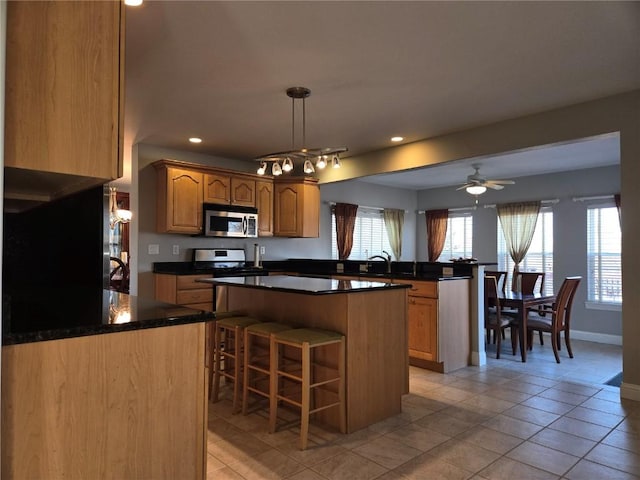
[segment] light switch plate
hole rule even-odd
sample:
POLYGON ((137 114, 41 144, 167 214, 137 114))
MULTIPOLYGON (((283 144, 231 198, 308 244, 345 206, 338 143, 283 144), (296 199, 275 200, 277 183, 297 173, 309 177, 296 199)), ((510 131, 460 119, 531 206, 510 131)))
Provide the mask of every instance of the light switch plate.
POLYGON ((173 255, 179 255, 180 251, 180 249, 179 245, 173 245, 173 255))
POLYGON ((442 270, 442 275, 445 277, 449 277, 453 276, 453 268, 451 267, 443 267, 442 270))
POLYGON ((344 271, 344 264, 342 263, 337 263, 336 266, 336 272, 339 273, 343 273, 344 271))
POLYGON ((359 271, 363 273, 369 272, 368 271, 368 266, 366 264, 363 264, 359 265, 359 271))
POLYGON ((159 253, 159 244, 149 244, 148 247, 148 254, 151 255, 158 255, 159 253))

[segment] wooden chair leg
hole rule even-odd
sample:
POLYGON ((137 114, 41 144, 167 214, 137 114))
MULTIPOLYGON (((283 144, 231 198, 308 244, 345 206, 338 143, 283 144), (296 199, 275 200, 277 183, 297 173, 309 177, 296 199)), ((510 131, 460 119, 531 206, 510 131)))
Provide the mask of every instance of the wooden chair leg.
POLYGON ((234 364, 233 368, 234 374, 233 408, 233 413, 237 413, 240 407, 240 403, 242 366, 242 353, 243 333, 243 329, 240 327, 236 327, 235 330, 234 346, 235 352, 234 364))
POLYGON ((560 363, 560 360, 558 350, 558 336, 554 333, 552 331, 551 335, 551 339, 553 351, 556 359, 556 363, 560 363))
POLYGON ((573 358, 573 355, 571 347, 570 340, 569 329, 565 329, 564 334, 565 342, 570 359, 571 358, 573 358))
POLYGON ((541 331, 539 331, 539 336, 540 344, 543 345, 544 345, 543 336, 543 332, 541 331))
POLYGON ((496 359, 499 359, 500 357, 501 343, 502 336, 500 331, 498 330, 494 330, 494 335, 497 339, 496 352, 496 359))
POLYGON ((278 385, 279 354, 279 346, 272 335, 270 339, 270 380, 269 401, 270 405, 269 426, 269 433, 273 433, 276 431, 277 413, 277 409, 278 403, 277 396, 279 392, 278 385))
POLYGON ((560 352, 561 348, 561 339, 560 332, 558 332, 557 335, 557 341, 558 349, 560 352))
POLYGON ((532 336, 533 338, 532 330, 528 330, 526 333, 527 339, 527 348, 528 350, 532 350, 532 336))
POLYGON ((516 355, 518 336, 518 330, 513 324, 510 328, 511 341, 512 347, 512 355, 516 355))
POLYGON ((310 350, 309 343, 304 343, 302 347, 302 374, 301 423, 300 449, 305 450, 307 446, 309 425, 310 409, 310 398, 311 394, 310 389, 311 381, 310 350))

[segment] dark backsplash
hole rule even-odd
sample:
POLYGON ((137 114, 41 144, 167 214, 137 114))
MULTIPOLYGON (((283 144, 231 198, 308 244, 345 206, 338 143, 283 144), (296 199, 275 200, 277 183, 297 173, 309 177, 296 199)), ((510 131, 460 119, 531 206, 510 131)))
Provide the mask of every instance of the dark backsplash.
POLYGON ((4 213, 3 283, 4 295, 33 289, 35 295, 39 289, 50 287, 57 290, 78 287, 99 289, 103 287, 104 251, 104 229, 105 199, 103 187, 100 186, 21 213, 4 213))

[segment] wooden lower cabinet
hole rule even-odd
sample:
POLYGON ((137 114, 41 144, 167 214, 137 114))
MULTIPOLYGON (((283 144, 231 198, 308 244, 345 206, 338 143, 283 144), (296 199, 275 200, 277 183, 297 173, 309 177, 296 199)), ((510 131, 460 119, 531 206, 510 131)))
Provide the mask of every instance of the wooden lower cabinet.
POLYGON ((446 373, 469 365, 471 348, 470 339, 469 280, 463 279, 435 281, 394 280, 394 283, 411 284, 408 300, 408 323, 409 363, 413 365, 446 373))
POLYGON ((2 347, 2 431, 1 474, 3 479, 204 479, 206 474, 207 416, 207 396, 205 362, 205 323, 188 324, 6 346, 2 347))
POLYGON ((196 282, 196 280, 203 278, 211 278, 212 274, 186 275, 162 274, 154 273, 155 289, 155 300, 207 311, 214 311, 214 307, 213 302, 214 298, 213 289, 210 285, 196 282))

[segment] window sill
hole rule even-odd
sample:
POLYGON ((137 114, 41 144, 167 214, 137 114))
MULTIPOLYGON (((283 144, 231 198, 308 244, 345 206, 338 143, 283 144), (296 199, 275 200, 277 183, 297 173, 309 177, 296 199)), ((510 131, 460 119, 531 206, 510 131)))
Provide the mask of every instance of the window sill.
POLYGON ((622 311, 622 305, 620 304, 607 303, 591 302, 585 302, 585 308, 588 309, 608 311, 622 311))

